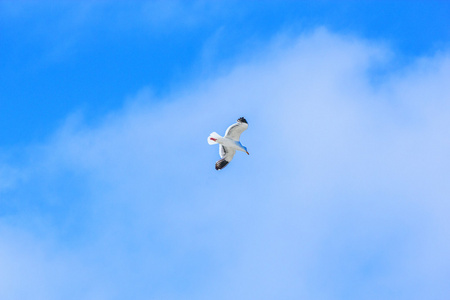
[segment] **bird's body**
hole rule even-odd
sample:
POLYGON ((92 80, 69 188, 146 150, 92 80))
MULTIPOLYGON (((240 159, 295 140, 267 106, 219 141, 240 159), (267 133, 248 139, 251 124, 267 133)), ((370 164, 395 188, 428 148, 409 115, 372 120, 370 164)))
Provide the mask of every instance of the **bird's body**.
POLYGON ((246 152, 245 148, 242 145, 239 141, 235 141, 225 137, 218 137, 217 139, 217 143, 221 144, 223 147, 227 147, 236 150, 246 152))
POLYGON ((210 145, 216 144, 220 144, 219 149, 219 153, 222 159, 216 162, 215 169, 219 170, 225 167, 232 159, 236 151, 241 151, 245 152, 249 154, 245 146, 242 145, 239 140, 242 132, 248 128, 248 124, 244 117, 238 119, 236 123, 227 128, 224 138, 215 132, 211 133, 207 140, 210 145))

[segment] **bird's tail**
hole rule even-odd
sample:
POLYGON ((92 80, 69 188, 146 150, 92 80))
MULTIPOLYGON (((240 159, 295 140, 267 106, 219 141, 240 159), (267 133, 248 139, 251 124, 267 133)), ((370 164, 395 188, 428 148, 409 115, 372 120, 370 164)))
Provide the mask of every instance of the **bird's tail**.
POLYGON ((217 140, 219 138, 221 138, 221 136, 215 132, 212 132, 209 136, 207 142, 208 140, 208 144, 213 145, 213 144, 217 144, 218 143, 217 140))

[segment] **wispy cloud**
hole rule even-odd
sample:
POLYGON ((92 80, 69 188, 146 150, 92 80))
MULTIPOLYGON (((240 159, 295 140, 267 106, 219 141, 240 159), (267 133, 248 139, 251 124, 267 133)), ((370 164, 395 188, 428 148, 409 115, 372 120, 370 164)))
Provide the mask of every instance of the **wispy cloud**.
POLYGON ((117 299, 130 296, 135 299, 345 299, 423 299, 425 295, 438 297, 450 293, 446 281, 450 249, 444 233, 449 230, 447 197, 449 193, 449 105, 450 89, 446 83, 450 70, 448 54, 421 60, 403 71, 388 76, 376 87, 370 84, 370 70, 386 57, 386 49, 355 38, 339 36, 320 30, 313 34, 263 48, 251 62, 237 66, 226 76, 203 82, 155 103, 145 90, 124 109, 104 118, 102 122, 93 127, 74 121, 59 130, 51 141, 41 146, 26 170, 31 175, 1 201, 17 203, 16 211, 2 218, 0 263, 4 274, 17 274, 1 284, 4 298, 40 298, 117 299), (219 131, 240 116, 245 116, 251 126, 241 137, 251 156, 237 156, 221 173, 213 170, 218 151, 205 143, 209 131, 219 131))

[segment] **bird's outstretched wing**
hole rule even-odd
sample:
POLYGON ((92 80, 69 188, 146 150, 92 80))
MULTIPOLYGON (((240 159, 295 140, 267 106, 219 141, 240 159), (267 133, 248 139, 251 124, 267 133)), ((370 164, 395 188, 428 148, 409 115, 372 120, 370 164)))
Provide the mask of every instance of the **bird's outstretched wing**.
POLYGON ((245 118, 242 117, 237 120, 237 123, 234 124, 229 127, 228 128, 226 132, 224 137, 227 138, 231 139, 235 141, 239 141, 241 133, 247 129, 248 128, 248 124, 245 118))
POLYGON ((231 149, 222 145, 220 145, 219 150, 220 155, 222 159, 216 162, 215 167, 216 170, 219 170, 225 167, 232 159, 236 151, 237 150, 231 149))

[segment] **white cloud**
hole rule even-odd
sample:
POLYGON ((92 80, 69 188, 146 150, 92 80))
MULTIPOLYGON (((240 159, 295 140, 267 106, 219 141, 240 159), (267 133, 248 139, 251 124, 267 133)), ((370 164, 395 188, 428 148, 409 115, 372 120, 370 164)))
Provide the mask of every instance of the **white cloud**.
POLYGON ((260 52, 252 62, 238 66, 226 76, 205 82, 155 103, 147 93, 139 94, 134 104, 108 117, 94 128, 73 122, 60 130, 50 142, 43 146, 28 171, 33 175, 6 200, 25 204, 19 211, 1 223, 3 247, 0 264, 9 263, 9 270, 40 276, 15 276, 1 288, 8 299, 28 285, 26 299, 35 292, 47 299, 70 298, 73 286, 81 286, 76 299, 121 299, 125 296, 140 299, 418 299, 450 293, 445 280, 450 250, 445 237, 449 229, 448 212, 449 127, 449 57, 445 55, 420 61, 401 73, 394 73, 376 88, 370 84, 370 69, 388 56, 387 50, 355 38, 337 36, 320 30, 289 43, 279 42, 260 52), (205 143, 210 131, 219 131, 239 116, 245 116, 250 124, 241 141, 249 148, 250 156, 237 155, 231 164, 220 173, 213 170, 218 151, 205 143), (16 230, 26 233, 13 238, 5 233, 16 230))

